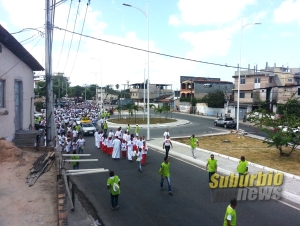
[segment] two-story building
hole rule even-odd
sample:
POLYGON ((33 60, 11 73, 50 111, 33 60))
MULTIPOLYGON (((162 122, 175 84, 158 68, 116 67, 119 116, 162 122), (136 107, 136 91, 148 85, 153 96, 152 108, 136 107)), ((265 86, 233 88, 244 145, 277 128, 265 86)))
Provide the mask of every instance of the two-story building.
POLYGON ((180 78, 181 87, 180 92, 180 97, 185 98, 198 98, 198 99, 202 98, 209 93, 215 92, 219 90, 223 92, 224 92, 224 96, 226 96, 228 100, 232 94, 233 84, 232 82, 225 81, 221 81, 221 79, 219 78, 197 77, 194 77, 182 76, 180 78))
MULTIPOLYGON (((174 95, 174 91, 172 89, 172 84, 149 84, 149 94, 150 104, 159 100, 163 97, 172 96, 174 95)), ((136 102, 141 103, 143 103, 144 99, 144 95, 145 97, 145 101, 147 101, 147 92, 148 92, 147 88, 147 84, 141 83, 135 83, 129 85, 130 89, 129 90, 131 98, 132 99, 136 102)))

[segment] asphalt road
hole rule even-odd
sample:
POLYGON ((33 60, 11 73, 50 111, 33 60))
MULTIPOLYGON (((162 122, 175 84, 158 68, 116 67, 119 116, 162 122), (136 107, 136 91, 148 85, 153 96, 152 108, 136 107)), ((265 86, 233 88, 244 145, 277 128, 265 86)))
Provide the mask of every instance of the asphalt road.
MULTIPOLYGON (((108 173, 103 173, 77 176, 73 176, 72 180, 74 181, 79 189, 84 192, 86 196, 98 212, 98 215, 106 226, 149 225, 153 225, 157 226, 164 225, 223 225, 223 219, 228 202, 211 202, 211 192, 208 186, 208 173, 198 167, 174 158, 170 158, 171 166, 171 179, 172 189, 174 196, 168 195, 166 181, 164 185, 165 191, 160 191, 159 186, 160 182, 159 167, 163 160, 164 154, 149 149, 147 164, 143 169, 142 173, 138 172, 137 166, 137 162, 129 162, 125 159, 115 160, 103 153, 94 146, 94 137, 85 137, 86 141, 85 153, 91 153, 91 158, 98 158, 99 162, 80 163, 80 168, 105 168, 110 170, 114 170, 121 180, 121 193, 119 199, 120 208, 117 210, 110 210, 110 195, 106 188, 106 182, 109 176, 108 173)), ((237 219, 238 225, 278 226, 289 225, 295 226, 300 225, 300 217, 299 210, 293 208, 276 201, 246 201, 244 202, 239 202, 237 208, 237 219)), ((197 119, 196 123, 200 124, 204 127, 211 122, 197 119)), ((192 126, 188 126, 189 133, 197 130, 192 126)), ((155 133, 159 137, 163 133, 158 129, 155 133)), ((170 131, 174 136, 178 133, 178 129, 170 131)))
MULTIPOLYGON (((209 117, 200 117, 195 115, 187 114, 176 113, 172 113, 172 117, 175 118, 182 119, 190 121, 190 124, 176 127, 171 127, 171 128, 166 127, 156 128, 150 128, 150 138, 162 138, 164 133, 167 128, 169 129, 171 137, 191 136, 193 133, 197 136, 205 134, 214 133, 218 133, 230 130, 222 127, 218 127, 214 126, 213 121, 218 117, 213 118, 209 117)), ((257 128, 245 123, 240 123, 240 129, 242 129, 249 133, 252 133, 261 136, 266 136, 266 134, 262 132, 257 128)), ((146 127, 140 128, 140 134, 147 136, 147 132, 146 127)), ((151 113, 152 117, 154 117, 156 113, 151 113)), ((112 118, 118 117, 116 113, 112 118)))

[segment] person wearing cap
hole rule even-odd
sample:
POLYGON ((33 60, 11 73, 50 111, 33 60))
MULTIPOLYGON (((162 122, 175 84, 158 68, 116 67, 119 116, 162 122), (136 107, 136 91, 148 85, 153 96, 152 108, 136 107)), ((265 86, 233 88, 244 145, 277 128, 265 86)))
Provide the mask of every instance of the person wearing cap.
POLYGON ((140 136, 139 135, 140 128, 138 124, 136 124, 135 131, 136 136, 140 136))
POLYGON ((217 161, 218 160, 214 159, 214 155, 212 153, 210 157, 210 159, 207 159, 206 170, 207 171, 209 172, 209 184, 211 181, 211 176, 215 173, 217 172, 217 161))

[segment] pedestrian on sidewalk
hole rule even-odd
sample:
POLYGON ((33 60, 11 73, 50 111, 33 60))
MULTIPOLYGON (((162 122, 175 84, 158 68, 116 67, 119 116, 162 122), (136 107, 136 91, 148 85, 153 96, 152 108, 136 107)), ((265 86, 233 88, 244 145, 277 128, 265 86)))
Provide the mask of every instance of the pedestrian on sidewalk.
POLYGON ((164 161, 161 165, 159 172, 161 175, 161 179, 160 188, 161 192, 163 189, 163 185, 165 178, 167 181, 168 185, 168 189, 169 195, 173 195, 171 188, 170 173, 170 166, 169 157, 164 157, 164 161))
POLYGON ((134 141, 133 143, 133 138, 132 136, 128 142, 127 140, 127 145, 128 149, 127 152, 128 160, 132 162, 133 160, 132 161, 133 151, 134 153, 133 149, 134 141))
POLYGON ((236 199, 232 199, 229 206, 227 208, 225 214, 223 226, 236 226, 236 219, 237 221, 236 215, 236 211, 235 209, 237 205, 237 201, 236 199))
POLYGON ((190 143, 192 154, 192 155, 196 160, 196 156, 195 152, 196 146, 199 146, 199 144, 198 140, 193 133, 192 136, 190 138, 190 143))
POLYGON ((238 186, 243 187, 244 179, 245 175, 249 174, 248 173, 248 162, 246 161, 244 156, 241 156, 239 163, 237 167, 237 171, 239 174, 239 181, 238 186))
POLYGON ((171 140, 169 136, 167 136, 163 143, 163 149, 165 149, 166 153, 166 157, 168 157, 168 154, 171 147, 173 147, 172 144, 171 140))
POLYGON ((143 158, 141 151, 142 151, 142 148, 139 148, 139 150, 137 154, 136 155, 136 160, 138 164, 138 171, 141 172, 142 172, 142 165, 141 165, 143 158))
POLYGON ((107 183, 107 188, 110 192, 111 198, 111 209, 117 209, 119 208, 118 199, 120 192, 120 179, 116 174, 115 176, 114 171, 110 171, 109 174, 110 177, 108 178, 107 183))
POLYGON ((170 138, 170 134, 168 129, 167 128, 163 135, 163 138, 166 139, 168 135, 170 138))
POLYGON ((209 173, 209 183, 213 181, 211 181, 211 176, 215 173, 217 172, 217 161, 218 160, 214 159, 214 155, 212 153, 209 160, 208 158, 207 160, 206 171, 210 172, 209 173))

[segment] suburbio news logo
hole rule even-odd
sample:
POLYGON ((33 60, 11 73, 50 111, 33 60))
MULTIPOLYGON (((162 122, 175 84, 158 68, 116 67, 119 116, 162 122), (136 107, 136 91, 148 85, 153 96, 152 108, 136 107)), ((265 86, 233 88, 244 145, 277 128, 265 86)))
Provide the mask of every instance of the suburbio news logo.
POLYGON ((233 173, 227 176, 221 176, 217 174, 213 174, 211 178, 212 183, 209 183, 209 186, 212 190, 212 197, 213 201, 221 202, 222 201, 228 201, 235 197, 239 201, 244 201, 248 200, 252 201, 257 200, 268 200, 272 199, 279 200, 281 196, 283 180, 284 176, 283 173, 278 172, 274 174, 272 170, 268 173, 258 172, 257 174, 245 175, 236 175, 233 173))

